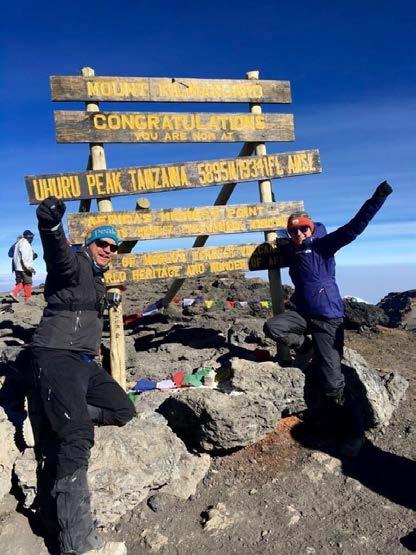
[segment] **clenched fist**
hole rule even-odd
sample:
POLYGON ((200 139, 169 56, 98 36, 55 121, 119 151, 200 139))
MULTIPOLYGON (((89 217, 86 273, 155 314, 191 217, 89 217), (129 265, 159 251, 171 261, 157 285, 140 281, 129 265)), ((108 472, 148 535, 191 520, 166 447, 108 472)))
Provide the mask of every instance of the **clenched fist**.
POLYGON ((66 207, 62 200, 57 199, 56 197, 50 196, 41 202, 36 210, 37 216, 39 222, 39 226, 44 229, 50 229, 59 225, 62 219, 66 209, 66 207))

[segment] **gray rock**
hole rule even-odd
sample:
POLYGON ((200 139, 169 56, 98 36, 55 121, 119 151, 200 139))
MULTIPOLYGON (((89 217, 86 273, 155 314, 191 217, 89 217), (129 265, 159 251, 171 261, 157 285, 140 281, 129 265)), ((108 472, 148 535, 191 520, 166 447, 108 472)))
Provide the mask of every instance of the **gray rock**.
MULTIPOLYGON (((186 499, 195 492, 197 484, 205 476, 210 464, 210 459, 207 455, 201 457, 190 454, 182 442, 167 425, 165 419, 159 414, 149 412, 140 415, 122 428, 114 427, 104 427, 96 429, 95 445, 92 450, 88 474, 94 516, 101 527, 115 522, 123 515, 149 496, 152 491, 157 490, 186 499)), ((26 451, 14 465, 18 483, 26 499, 25 505, 29 507, 36 490, 36 467, 33 451, 26 451)))
POLYGON ((5 555, 47 555, 51 553, 46 547, 42 538, 34 534, 32 529, 26 516, 17 511, 13 511, 5 515, 1 515, 0 538, 0 554, 5 555))
POLYGON ((372 428, 383 427, 388 425, 395 409, 404 395, 408 386, 408 382, 399 375, 391 373, 387 376, 383 378, 373 369, 368 366, 364 358, 352 349, 344 348, 343 370, 346 376, 347 385, 351 390, 361 414, 365 417, 366 428, 372 428))
MULTIPOLYGON (((271 362, 258 363, 246 360, 234 358, 231 362, 230 394, 224 391, 201 388, 182 390, 168 394, 163 402, 159 402, 158 394, 149 394, 147 406, 162 413, 168 420, 173 430, 188 443, 203 451, 212 452, 225 451, 255 443, 274 428, 281 416, 295 413, 305 409, 304 392, 305 381, 303 372, 296 368, 281 368, 278 364, 271 362)), ((343 363, 348 388, 352 391, 357 406, 364 417, 367 428, 382 427, 388 424, 394 411, 405 392, 408 385, 405 379, 391 373, 383 378, 373 369, 368 366, 366 362, 358 353, 346 348, 343 363)))
POLYGON ((164 535, 157 531, 157 527, 151 530, 147 529, 143 530, 141 534, 140 533, 141 542, 146 550, 155 553, 159 552, 159 550, 168 544, 168 538, 164 535))
POLYGON ((148 496, 150 491, 169 485, 173 494, 177 491, 177 482, 186 477, 187 491, 193 492, 199 480, 203 478, 209 467, 209 460, 189 454, 184 445, 173 433, 162 416, 154 412, 140 415, 123 428, 108 427, 98 428, 96 435, 96 443, 92 451, 89 472, 93 511, 100 522, 105 524, 113 522, 148 496))
POLYGON ((400 292, 392 292, 383 298, 378 305, 387 314, 389 321, 388 325, 391 327, 398 327, 405 330, 414 331, 416 330, 416 289, 400 292))
POLYGON ((207 452, 228 450, 251 444, 256 442, 273 429, 281 414, 271 400, 262 399, 260 395, 249 395, 242 392, 238 395, 228 394, 218 390, 203 388, 196 388, 180 391, 180 395, 171 396, 159 407, 159 411, 166 416, 171 427, 182 437, 202 450, 207 452))
POLYGON ((32 449, 26 449, 17 459, 14 465, 14 473, 17 479, 17 485, 23 495, 23 506, 28 509, 31 508, 36 496, 37 490, 36 475, 37 467, 37 463, 34 450, 32 449))
POLYGON ((206 532, 210 532, 215 534, 233 525, 235 521, 235 517, 230 514, 225 505, 225 504, 220 502, 214 507, 208 509, 206 518, 203 523, 203 527, 206 532))
POLYGON ((19 455, 19 452, 15 444, 14 438, 15 430, 14 426, 9 421, 3 409, 0 406, 0 443, 1 447, 0 452, 0 499, 6 494, 8 493, 12 485, 12 470, 15 462, 19 455))
POLYGON ((287 415, 295 413, 305 409, 304 394, 304 388, 305 380, 303 372, 297 368, 283 368, 274 362, 267 362, 259 363, 242 359, 233 358, 231 361, 232 376, 231 381, 232 388, 237 391, 242 391, 251 396, 256 396, 264 400, 272 402, 279 413, 287 415))

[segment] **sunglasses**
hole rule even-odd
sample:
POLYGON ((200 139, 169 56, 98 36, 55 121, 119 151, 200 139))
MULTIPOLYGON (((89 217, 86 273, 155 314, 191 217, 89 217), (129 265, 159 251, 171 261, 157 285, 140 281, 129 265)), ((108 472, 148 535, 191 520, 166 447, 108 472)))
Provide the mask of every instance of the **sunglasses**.
POLYGON ((106 241, 101 239, 98 239, 93 242, 99 247, 104 249, 108 247, 109 247, 111 252, 114 253, 118 251, 118 245, 110 243, 106 241))
POLYGON ((299 230, 302 234, 304 234, 311 228, 307 225, 302 225, 304 226, 293 227, 289 229, 288 230, 289 234, 296 236, 299 230))

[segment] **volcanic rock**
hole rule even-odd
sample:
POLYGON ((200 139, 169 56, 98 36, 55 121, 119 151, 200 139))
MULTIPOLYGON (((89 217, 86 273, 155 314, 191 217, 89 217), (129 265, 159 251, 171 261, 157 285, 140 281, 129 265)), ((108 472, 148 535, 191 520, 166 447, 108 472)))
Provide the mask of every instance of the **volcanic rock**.
POLYGON ((364 358, 353 350, 348 348, 344 348, 344 357, 342 363, 347 385, 351 390, 359 412, 363 415, 365 423, 367 428, 373 428, 384 427, 388 425, 395 409, 404 395, 409 385, 407 381, 398 374, 390 373, 382 377, 374 370, 369 367, 364 358))
POLYGON ((14 440, 15 430, 13 424, 8 420, 7 416, 2 407, 0 407, 0 443, 1 447, 0 452, 0 499, 7 493, 10 491, 12 484, 12 469, 15 461, 19 455, 19 453, 14 440))
POLYGON ((416 331, 416 289, 414 289, 399 293, 391 292, 376 305, 382 308, 388 317, 388 325, 391 327, 396 327, 411 331, 416 331))
POLYGON ((350 298, 345 298, 344 303, 345 315, 344 322, 346 329, 350 329, 362 331, 368 330, 377 331, 377 325, 386 325, 388 322, 388 318, 384 311, 381 307, 363 302, 358 302, 350 298))
POLYGON ((289 415, 304 410, 305 406, 304 395, 304 390, 305 380, 303 372, 297 368, 282 368, 277 364, 273 362, 268 362, 258 363, 242 359, 233 358, 231 361, 232 376, 231 381, 232 388, 236 391, 241 391, 248 395, 264 400, 272 402, 279 414, 289 415))
MULTIPOLYGON (((198 456, 190 454, 183 443, 166 424, 165 420, 160 414, 147 412, 136 417, 123 428, 108 426, 96 429, 95 445, 92 450, 88 476, 92 500, 92 509, 99 526, 106 526, 113 523, 148 496, 150 492, 157 490, 186 499, 195 493, 196 486, 205 475, 210 465, 210 458, 206 455, 198 456)), ((25 498, 25 506, 30 507, 36 491, 36 464, 33 450, 27 450, 17 461, 14 469, 18 483, 25 498)))

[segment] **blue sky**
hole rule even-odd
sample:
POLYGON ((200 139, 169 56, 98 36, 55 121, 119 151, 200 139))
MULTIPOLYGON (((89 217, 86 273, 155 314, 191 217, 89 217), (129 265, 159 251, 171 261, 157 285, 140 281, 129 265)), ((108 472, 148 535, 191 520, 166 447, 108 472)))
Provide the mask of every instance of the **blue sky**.
MULTIPOLYGON (((0 291, 11 284, 7 248, 24 228, 36 229, 34 208, 28 205, 23 178, 26 174, 65 172, 85 169, 89 146, 55 144, 53 109, 83 109, 83 103, 58 104, 50 102, 49 75, 77 75, 83 66, 93 67, 98 75, 154 76, 158 77, 243 78, 248 70, 258 69, 263 79, 283 79, 291 81, 293 103, 289 105, 264 105, 264 112, 294 112, 296 140, 290 143, 267 143, 268 153, 313 148, 320 148, 323 174, 275 180, 273 186, 277 200, 302 200, 313 217, 333 229, 350 219, 379 182, 387 178, 395 190, 363 235, 337 255, 338 274, 342 292, 376 301, 389 291, 415 287, 416 265, 415 239, 416 57, 414 34, 416 23, 416 4, 409 0, 350 0, 346 2, 296 0, 255 3, 242 0, 200 2, 170 1, 111 2, 32 3, 25 0, 2 8, 1 61, 2 84, 0 94, 3 115, 0 122, 1 176, 0 200, 3 211, 0 221, 0 291)), ((237 155, 241 144, 110 145, 105 147, 109 167, 217 158, 237 155)), ((245 104, 130 104, 102 103, 102 109, 171 111, 248 111, 245 104)), ((148 195, 153 208, 211 204, 218 188, 148 195)), ((241 183, 231 199, 236 203, 259 201, 256 183, 241 183)), ((192 245, 191 238, 174 241, 145 242, 139 247, 151 251, 192 245)), ((209 244, 261 241, 261 235, 249 234, 211 238, 209 244)), ((115 209, 134 209, 134 197, 115 198, 115 209)), ((39 280, 45 270, 39 260, 37 264, 39 280)), ((68 203, 68 210, 77 210, 77 203, 68 203)), ((42 252, 38 236, 33 246, 42 252)))

